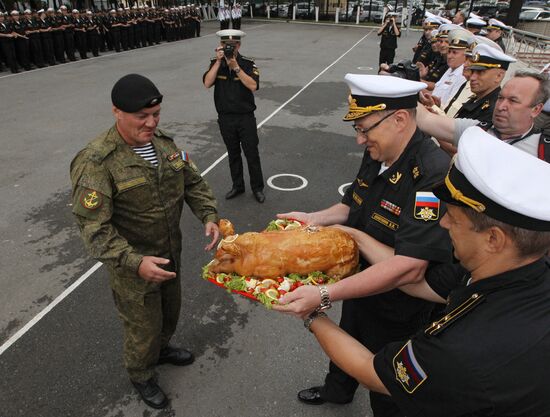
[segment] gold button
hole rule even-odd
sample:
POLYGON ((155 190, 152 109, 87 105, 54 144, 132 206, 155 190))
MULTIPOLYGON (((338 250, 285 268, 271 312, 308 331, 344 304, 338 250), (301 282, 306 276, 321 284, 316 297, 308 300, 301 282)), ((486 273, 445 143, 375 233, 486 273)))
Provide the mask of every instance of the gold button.
POLYGON ((448 315, 444 317, 445 322, 446 321, 450 319, 450 318, 448 315))
POLYGON ((480 296, 476 293, 475 293, 470 297, 473 299, 479 298, 477 297, 480 296))

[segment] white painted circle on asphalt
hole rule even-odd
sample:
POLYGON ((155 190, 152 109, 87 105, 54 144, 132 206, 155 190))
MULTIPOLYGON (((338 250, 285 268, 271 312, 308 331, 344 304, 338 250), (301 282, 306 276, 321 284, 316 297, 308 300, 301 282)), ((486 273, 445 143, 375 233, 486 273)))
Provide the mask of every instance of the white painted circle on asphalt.
POLYGON ((299 190, 304 188, 308 185, 308 181, 303 177, 295 174, 288 174, 284 173, 286 174, 279 174, 271 176, 267 181, 267 183, 271 188, 282 191, 294 191, 299 190), (300 179, 303 182, 300 186, 292 188, 285 188, 279 187, 273 184, 273 180, 280 177, 291 177, 300 179))
POLYGON ((341 185, 338 189, 338 192, 343 196, 345 192, 344 189, 352 184, 351 181, 350 183, 346 183, 341 185))

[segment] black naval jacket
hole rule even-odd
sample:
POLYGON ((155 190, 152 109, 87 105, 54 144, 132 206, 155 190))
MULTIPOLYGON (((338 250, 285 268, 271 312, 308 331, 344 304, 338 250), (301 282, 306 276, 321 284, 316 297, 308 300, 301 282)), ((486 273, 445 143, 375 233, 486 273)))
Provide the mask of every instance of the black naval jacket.
MULTIPOLYGON (((441 201, 438 206, 425 210, 421 203, 417 201, 418 193, 429 192, 434 184, 443 180, 448 169, 450 160, 449 156, 417 129, 400 158, 379 176, 381 163, 370 158, 369 151, 365 151, 362 163, 356 180, 350 185, 341 202, 351 207, 346 225, 363 231, 378 241, 395 249, 395 254, 435 262, 451 262, 451 244, 447 231, 439 226, 439 220, 445 212, 445 204, 441 201)), ((377 317, 399 322, 406 322, 413 316, 426 308, 428 302, 407 295, 397 289, 385 293, 367 297, 369 311, 377 317)), ((362 267, 369 267, 365 261, 361 260, 362 267)))
POLYGON ((428 68, 428 72, 425 78, 426 81, 433 82, 437 82, 441 78, 448 68, 447 62, 445 57, 439 53, 435 53, 432 61, 428 68))
MULTIPOLYGON (((237 74, 230 70, 225 61, 226 60, 222 60, 221 65, 218 71, 214 85, 214 99, 216 109, 219 115, 234 114, 242 114, 253 113, 256 108, 253 92, 246 87, 240 80, 237 74)), ((260 83, 259 71, 254 62, 250 59, 238 54, 236 59, 239 66, 246 74, 253 78, 257 85, 258 90, 260 83)), ((211 60, 209 68, 203 75, 203 82, 206 75, 217 59, 215 58, 211 60)))
POLYGON ((480 99, 476 99, 475 95, 470 98, 469 100, 464 103, 455 116, 455 118, 466 118, 478 120, 482 122, 492 122, 492 116, 501 88, 498 87, 486 96, 480 99))
POLYGON ((448 300, 445 316, 406 342, 391 343, 376 354, 374 361, 375 370, 395 401, 407 417, 451 417, 455 416, 468 417, 490 416, 507 417, 550 417, 547 380, 550 367, 550 266, 544 258, 530 264, 468 285, 468 276, 460 265, 449 266, 450 275, 427 279, 430 286, 441 296, 448 300))

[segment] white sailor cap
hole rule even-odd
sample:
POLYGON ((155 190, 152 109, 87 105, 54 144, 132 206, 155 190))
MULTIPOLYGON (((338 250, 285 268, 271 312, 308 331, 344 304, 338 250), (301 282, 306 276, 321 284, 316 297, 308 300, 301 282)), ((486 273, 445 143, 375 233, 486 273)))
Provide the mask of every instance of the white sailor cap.
POLYGON ((436 43, 439 32, 437 29, 435 29, 430 32, 430 39, 433 44, 435 41, 436 43))
POLYGON ((14 16, 15 15, 19 15, 19 12, 16 10, 12 10, 10 13, 10 15, 14 16))
POLYGON ((492 18, 490 18, 488 24, 487 29, 492 30, 505 30, 509 28, 509 27, 502 22, 496 19, 492 18))
POLYGON ((390 76, 378 75, 356 74, 347 74, 344 78, 350 89, 349 106, 348 112, 343 119, 345 121, 350 121, 364 117, 376 111, 395 109, 403 109, 416 108, 418 100, 418 93, 428 86, 424 83, 418 82, 390 76))
POLYGON ((49 7, 46 11, 49 12, 54 12, 54 8, 49 7))
POLYGON ((122 8, 118 8, 117 10, 118 12, 122 12, 125 10, 122 8))
POLYGON ((480 128, 475 126, 466 129, 460 138, 457 155, 444 181, 433 189, 434 194, 442 200, 454 205, 469 207, 492 218, 513 226, 531 230, 550 231, 550 193, 541 192, 550 182, 550 165, 536 157, 514 147, 485 132, 480 128))
POLYGON ((87 15, 92 15, 93 14, 92 11, 88 10, 86 12, 87 15))
POLYGON ((478 35, 474 35, 476 45, 478 45, 483 44, 493 48, 499 51, 504 52, 501 47, 501 46, 497 44, 497 43, 486 37, 478 35))
POLYGON ((219 39, 223 42, 224 41, 231 41, 229 40, 240 41, 245 35, 246 37, 246 33, 242 31, 233 29, 227 29, 216 32, 216 35, 221 38, 219 39))
POLYGON ((474 35, 470 32, 461 28, 457 29, 452 29, 448 34, 449 49, 466 49, 470 47, 475 41, 474 35))
POLYGON ((442 16, 438 16, 438 18, 441 22, 443 24, 452 24, 452 21, 442 16))
POLYGON ((500 51, 485 44, 478 44, 473 50, 468 69, 473 70, 485 70, 493 68, 499 68, 507 70, 511 62, 516 62, 516 59, 500 51))
POLYGON ((439 19, 432 17, 427 17, 424 21, 423 26, 426 28, 438 28, 441 24, 441 22, 439 20, 439 19))
POLYGON ((111 13, 116 13, 116 10, 114 9, 112 9, 108 12, 111 13))
POLYGON ((31 14, 32 13, 30 9, 25 9, 24 12, 24 14, 31 14))
POLYGON ((41 9, 36 12, 39 14, 43 13, 46 11, 43 9, 41 9))
POLYGON ((460 26, 452 23, 446 23, 441 25, 438 29, 438 33, 437 37, 440 38, 448 38, 448 35, 451 30, 459 29, 463 29, 460 26))
POLYGON ((58 8, 61 10, 67 10, 67 7, 64 5, 63 5, 58 8))
POLYGON ((467 19, 466 24, 467 27, 481 28, 487 26, 487 24, 484 20, 477 17, 471 17, 467 19))
POLYGON ((79 13, 79 10, 78 9, 74 9, 73 8, 72 13, 79 13))

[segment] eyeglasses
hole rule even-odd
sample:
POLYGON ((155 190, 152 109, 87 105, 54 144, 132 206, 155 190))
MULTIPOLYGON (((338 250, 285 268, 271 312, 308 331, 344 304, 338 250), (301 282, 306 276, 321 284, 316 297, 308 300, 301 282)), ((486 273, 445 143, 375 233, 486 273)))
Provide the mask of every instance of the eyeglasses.
POLYGON ((395 113, 395 111, 390 113, 381 119, 370 127, 365 129, 358 127, 354 122, 353 127, 357 134, 361 135, 365 137, 366 137, 368 132, 371 131, 381 124, 382 122, 391 116, 395 113))

